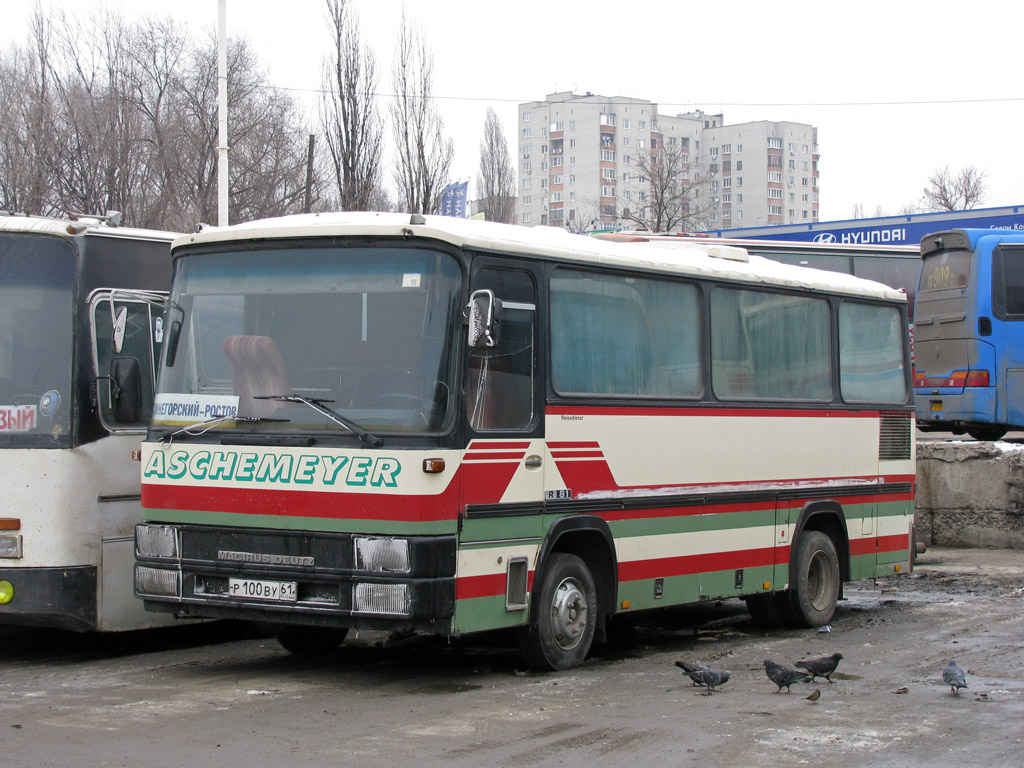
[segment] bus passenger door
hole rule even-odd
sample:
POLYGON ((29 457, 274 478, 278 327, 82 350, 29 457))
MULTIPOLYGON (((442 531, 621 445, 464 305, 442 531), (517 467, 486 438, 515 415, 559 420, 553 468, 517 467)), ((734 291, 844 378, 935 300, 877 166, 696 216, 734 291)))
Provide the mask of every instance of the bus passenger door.
POLYGON ((544 456, 542 402, 538 378, 537 277, 528 265, 519 268, 505 260, 478 258, 472 275, 471 292, 478 300, 488 302, 494 319, 489 338, 468 349, 465 385, 465 415, 469 438, 464 463, 463 500, 470 518, 474 507, 486 504, 492 515, 500 516, 515 509, 518 517, 529 511, 521 505, 536 503, 539 509, 544 497, 544 456))

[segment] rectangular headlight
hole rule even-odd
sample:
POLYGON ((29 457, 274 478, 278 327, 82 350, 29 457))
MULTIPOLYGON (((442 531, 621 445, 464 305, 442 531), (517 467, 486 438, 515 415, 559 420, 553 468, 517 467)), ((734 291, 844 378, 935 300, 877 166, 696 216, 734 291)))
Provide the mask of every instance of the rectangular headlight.
POLYGON ((166 570, 137 565, 135 569, 135 590, 138 596, 181 597, 181 572, 177 570, 166 570))
POLYGON ((22 536, 19 534, 11 535, 0 535, 0 558, 22 558, 22 536))
POLYGON ((355 568, 361 570, 375 572, 406 573, 410 572, 409 542, 405 539, 374 537, 356 537, 353 539, 355 548, 355 568))
POLYGON ((355 583, 353 591, 353 612, 405 616, 410 614, 410 598, 408 585, 400 584, 355 583))
POLYGON ((178 527, 173 526, 140 524, 135 527, 135 538, 136 556, 146 558, 156 558, 179 559, 178 527))

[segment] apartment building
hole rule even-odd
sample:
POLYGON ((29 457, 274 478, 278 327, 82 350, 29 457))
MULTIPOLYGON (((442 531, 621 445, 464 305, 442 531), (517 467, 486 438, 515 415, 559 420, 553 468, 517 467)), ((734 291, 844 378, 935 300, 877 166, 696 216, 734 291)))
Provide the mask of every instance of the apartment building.
POLYGON ((659 116, 657 104, 643 99, 560 92, 520 105, 518 120, 518 193, 515 218, 519 224, 560 226, 576 231, 632 227, 652 209, 666 179, 657 175, 667 170, 682 193, 686 229, 711 229, 818 221, 818 151, 815 127, 799 123, 761 121, 725 126, 723 116, 697 112, 659 116))

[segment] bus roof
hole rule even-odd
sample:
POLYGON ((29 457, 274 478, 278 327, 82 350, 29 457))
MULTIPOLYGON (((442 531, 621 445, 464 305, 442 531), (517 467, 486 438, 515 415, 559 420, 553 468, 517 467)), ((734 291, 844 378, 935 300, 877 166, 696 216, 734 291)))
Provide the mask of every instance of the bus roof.
POLYGON ((126 227, 117 227, 106 225, 99 220, 86 217, 78 220, 60 219, 44 217, 0 215, 0 232, 38 233, 66 237, 85 235, 97 235, 107 237, 140 240, 171 241, 181 233, 126 227))
POLYGON ((938 231, 922 238, 921 245, 922 253, 928 253, 943 249, 942 238, 955 234, 967 239, 969 247, 973 250, 981 239, 987 237, 993 237, 1000 241, 1014 241, 1019 242, 1024 241, 1024 231, 1015 230, 972 228, 960 228, 948 230, 938 231))
POLYGON ((556 227, 526 227, 450 217, 413 215, 398 213, 345 212, 341 213, 303 214, 254 221, 223 228, 208 227, 199 232, 178 238, 173 245, 173 251, 189 245, 222 243, 235 240, 259 240, 359 236, 426 238, 445 242, 454 246, 494 250, 530 257, 537 257, 699 277, 706 277, 826 291, 892 300, 906 300, 903 293, 882 284, 839 273, 782 264, 762 257, 749 255, 744 248, 687 240, 620 243, 574 234, 556 227))

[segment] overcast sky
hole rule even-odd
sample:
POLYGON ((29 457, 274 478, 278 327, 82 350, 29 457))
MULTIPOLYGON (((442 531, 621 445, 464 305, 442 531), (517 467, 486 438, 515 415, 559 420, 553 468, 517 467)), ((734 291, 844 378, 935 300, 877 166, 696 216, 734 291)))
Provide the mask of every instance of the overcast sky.
MULTIPOLYGON (((435 96, 457 152, 452 175, 463 180, 476 176, 486 108, 492 105, 503 122, 511 150, 515 151, 517 105, 562 90, 642 98, 657 102, 662 115, 698 109, 724 114, 726 124, 760 120, 792 120, 817 126, 820 154, 820 220, 847 219, 859 203, 866 215, 891 214, 919 200, 929 175, 936 169, 974 166, 986 174, 988 191, 983 207, 1024 204, 1024 89, 1017 36, 1024 25, 1024 5, 986 0, 921 2, 861 0, 854 3, 775 1, 653 0, 637 3, 596 0, 411 0, 350 0, 358 11, 364 36, 378 57, 381 91, 389 93, 394 41, 402 9, 420 25, 435 56, 435 96)), ((292 89, 309 104, 320 84, 320 62, 329 42, 324 27, 323 0, 227 0, 229 34, 247 36, 269 69, 273 84, 292 89)), ((197 32, 217 25, 218 0, 105 0, 128 15, 172 15, 197 32)), ((23 36, 34 0, 5 0, 0 41, 4 47, 23 36)), ((63 0, 64 7, 80 14, 101 6, 101 0, 63 0)), ((43 0, 44 8, 61 0, 43 0)))

